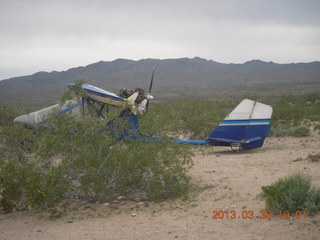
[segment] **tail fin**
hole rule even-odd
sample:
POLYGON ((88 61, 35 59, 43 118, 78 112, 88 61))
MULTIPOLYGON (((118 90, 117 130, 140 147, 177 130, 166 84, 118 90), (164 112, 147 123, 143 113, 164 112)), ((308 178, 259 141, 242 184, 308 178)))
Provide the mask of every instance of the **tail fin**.
POLYGON ((247 99, 244 99, 219 125, 210 135, 206 140, 212 145, 221 146, 238 146, 244 149, 249 149, 261 147, 263 145, 265 137, 269 135, 270 125, 271 118, 273 110, 271 106, 267 105, 247 99))

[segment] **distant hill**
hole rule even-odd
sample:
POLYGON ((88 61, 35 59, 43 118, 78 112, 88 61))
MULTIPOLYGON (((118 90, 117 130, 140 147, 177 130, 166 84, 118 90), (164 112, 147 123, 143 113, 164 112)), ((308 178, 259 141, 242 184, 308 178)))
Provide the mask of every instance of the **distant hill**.
POLYGON ((112 61, 102 61, 82 67, 72 68, 66 71, 40 72, 31 75, 12 78, 6 80, 0 81, 0 99, 5 102, 15 102, 21 99, 25 104, 44 105, 58 100, 62 94, 66 89, 66 84, 71 83, 77 80, 83 79, 88 83, 116 93, 121 87, 132 88, 141 87, 147 89, 150 81, 153 66, 155 66, 154 92, 163 97, 180 94, 194 95, 192 94, 202 95, 201 92, 208 94, 208 89, 244 88, 251 85, 290 84, 291 83, 301 84, 312 83, 320 83, 320 62, 288 64, 279 64, 271 62, 265 62, 258 60, 249 61, 242 64, 226 64, 200 58, 197 57, 192 59, 187 58, 159 60, 157 59, 144 59, 137 61, 123 59, 119 59, 112 61))

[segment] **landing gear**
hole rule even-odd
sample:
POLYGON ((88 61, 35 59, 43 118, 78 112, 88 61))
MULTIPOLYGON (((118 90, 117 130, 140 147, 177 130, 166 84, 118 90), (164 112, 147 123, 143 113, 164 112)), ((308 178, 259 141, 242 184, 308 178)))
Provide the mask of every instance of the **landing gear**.
POLYGON ((243 150, 242 145, 241 143, 231 143, 230 146, 233 151, 239 151, 243 150))

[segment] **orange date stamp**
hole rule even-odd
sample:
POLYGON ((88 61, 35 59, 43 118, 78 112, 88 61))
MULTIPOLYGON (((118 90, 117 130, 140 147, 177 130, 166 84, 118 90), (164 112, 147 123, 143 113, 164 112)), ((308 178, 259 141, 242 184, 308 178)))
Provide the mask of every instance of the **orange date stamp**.
POLYGON ((273 218, 288 219, 292 218, 299 219, 303 219, 307 218, 307 214, 306 211, 296 211, 292 212, 286 211, 280 211, 276 213, 276 214, 270 211, 266 211, 262 210, 258 214, 252 210, 241 210, 243 211, 229 210, 224 211, 222 210, 214 210, 212 213, 212 219, 267 219, 271 220, 273 218))

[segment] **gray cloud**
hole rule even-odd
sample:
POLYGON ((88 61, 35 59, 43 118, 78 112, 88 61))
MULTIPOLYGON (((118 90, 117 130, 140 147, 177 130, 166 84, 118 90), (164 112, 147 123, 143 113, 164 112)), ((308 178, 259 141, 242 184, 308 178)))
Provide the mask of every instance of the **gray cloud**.
POLYGON ((253 59, 259 59, 278 62, 303 62, 319 60, 320 44, 320 1, 314 0, 207 0, 193 1, 189 0, 129 1, 104 1, 94 0, 90 1, 36 0, 1 0, 0 7, 0 79, 25 74, 30 74, 37 71, 65 70, 78 65, 84 65, 102 60, 112 60, 118 58, 138 59, 145 58, 173 58, 198 56, 223 62, 242 62, 253 59))

